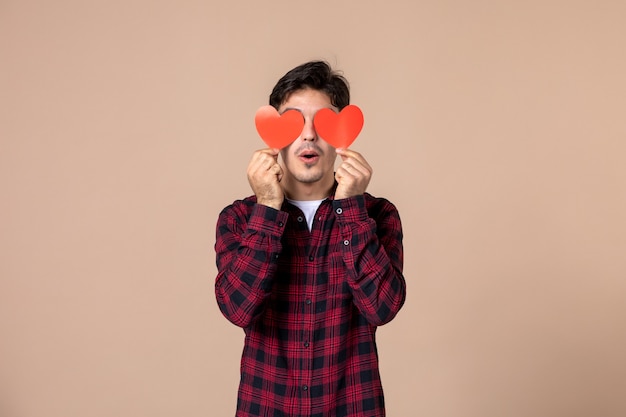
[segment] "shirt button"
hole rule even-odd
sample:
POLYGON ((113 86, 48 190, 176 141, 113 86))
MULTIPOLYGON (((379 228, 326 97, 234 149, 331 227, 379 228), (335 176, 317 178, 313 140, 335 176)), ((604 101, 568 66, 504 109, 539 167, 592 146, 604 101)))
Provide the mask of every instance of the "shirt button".
POLYGON ((343 211, 341 207, 340 207, 336 209, 336 213, 338 214, 342 214, 343 211))
POLYGON ((304 342, 304 347, 307 348, 309 347, 309 342, 304 342))
POLYGON ((284 225, 284 223, 282 222, 280 222, 278 223, 279 227, 283 227, 284 225))
POLYGON ((343 243, 346 247, 347 246, 351 243, 347 240, 344 240, 343 243))
POLYGON ((304 220, 302 216, 298 216, 297 221, 299 222, 303 222, 303 220, 304 220))
POLYGON ((306 299, 305 302, 308 306, 309 305, 312 303, 311 299, 306 299))
POLYGON ((309 256, 309 261, 313 261, 314 260, 314 256, 310 255, 312 256, 309 256))
POLYGON ((308 391, 308 386, 307 385, 303 385, 302 388, 304 391, 308 391))

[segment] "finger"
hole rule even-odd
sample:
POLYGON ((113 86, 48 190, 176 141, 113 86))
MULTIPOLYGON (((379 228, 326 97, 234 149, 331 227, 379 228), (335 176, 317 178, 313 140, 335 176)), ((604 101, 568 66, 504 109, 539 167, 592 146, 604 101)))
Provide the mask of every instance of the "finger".
POLYGON ((355 157, 360 155, 358 152, 350 149, 342 148, 337 148, 336 151, 336 153, 346 158, 351 157, 355 157))
POLYGON ((277 159, 279 153, 279 149, 269 148, 265 148, 267 149, 262 149, 258 150, 253 153, 252 159, 255 159, 269 157, 275 159, 277 159))
POLYGON ((352 167, 346 164, 342 164, 337 170, 337 178, 339 182, 344 181, 354 181, 361 177, 360 173, 352 167))
POLYGON ((265 149, 260 149, 255 152, 276 156, 279 154, 280 150, 277 148, 263 148, 265 149))
POLYGON ((281 181, 283 176, 283 172, 282 168, 279 164, 275 164, 272 169, 274 174, 275 174, 279 182, 281 181))
POLYGON ((358 152, 352 150, 346 149, 337 149, 337 153, 342 157, 343 161, 355 160, 367 170, 371 173, 372 169, 366 159, 358 152))
POLYGON ((270 168, 274 165, 278 163, 278 159, 279 151, 278 149, 277 149, 272 148, 268 149, 266 153, 265 152, 267 158, 269 159, 270 168))
POLYGON ((343 166, 345 170, 355 177, 367 177, 371 175, 371 171, 360 161, 352 159, 350 159, 343 162, 340 167, 343 166))
POLYGON ((270 160, 265 160, 262 165, 263 169, 266 171, 271 171, 275 169, 275 168, 278 164, 272 159, 268 159, 270 160))
POLYGON ((282 172, 280 165, 275 163, 270 166, 268 170, 269 171, 274 174, 277 175, 281 174, 282 172))
POLYGON ((258 170, 261 165, 261 161, 262 163, 260 156, 258 152, 256 152, 251 158, 248 167, 247 171, 249 175, 253 173, 258 171, 258 170))
POLYGON ((278 167, 277 171, 279 171, 276 174, 276 178, 278 178, 278 182, 280 182, 283 178, 283 167, 279 166, 281 165, 276 164, 277 168, 278 167))
POLYGON ((250 171, 254 172, 258 170, 269 170, 273 164, 277 162, 277 154, 271 149, 263 149, 257 151, 253 154, 252 159, 249 165, 250 171))
POLYGON ((267 168, 263 166, 266 165, 266 157, 259 153, 256 153, 252 158, 249 164, 248 168, 248 172, 251 174, 257 173, 257 172, 265 170, 267 168))

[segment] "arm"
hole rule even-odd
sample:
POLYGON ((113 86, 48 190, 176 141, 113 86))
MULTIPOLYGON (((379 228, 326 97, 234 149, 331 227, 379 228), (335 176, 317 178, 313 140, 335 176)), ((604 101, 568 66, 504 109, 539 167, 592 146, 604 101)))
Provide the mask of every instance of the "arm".
POLYGON ((255 204, 248 219, 232 205, 220 213, 217 227, 215 248, 218 273, 215 284, 215 289, 218 306, 226 318, 234 324, 244 328, 249 326, 263 313, 266 299, 270 294, 278 256, 282 249, 280 240, 287 220, 288 214, 260 204, 255 204))
POLYGON ((283 172, 277 161, 278 149, 262 149, 254 153, 248 166, 247 175, 251 187, 255 194, 257 203, 251 208, 244 203, 231 206, 222 211, 218 220, 215 249, 218 272, 215 288, 217 301, 220 309, 227 319, 236 325, 244 328, 250 326, 263 312, 265 301, 270 293, 274 274, 276 270, 278 256, 282 248, 280 240, 287 220, 287 213, 279 211, 285 196, 279 184, 283 172))
POLYGON ((341 156, 342 162, 335 174, 338 184, 333 204, 342 235, 341 249, 347 272, 347 280, 353 295, 355 305, 372 325, 382 325, 393 319, 404 303, 406 294, 406 285, 402 273, 403 263, 402 228, 399 215, 395 207, 387 201, 380 199, 371 210, 372 219, 365 204, 365 192, 373 172, 372 168, 360 153, 346 149, 337 149, 337 154, 341 156))
POLYGON ((375 218, 369 218, 364 196, 362 195, 334 201, 335 214, 341 229, 342 241, 340 245, 346 269, 347 280, 352 293, 354 302, 361 313, 372 325, 379 326, 392 320, 404 303, 406 295, 406 284, 402 273, 403 263, 402 227, 399 215, 395 207, 386 200, 380 200, 373 211, 375 218))

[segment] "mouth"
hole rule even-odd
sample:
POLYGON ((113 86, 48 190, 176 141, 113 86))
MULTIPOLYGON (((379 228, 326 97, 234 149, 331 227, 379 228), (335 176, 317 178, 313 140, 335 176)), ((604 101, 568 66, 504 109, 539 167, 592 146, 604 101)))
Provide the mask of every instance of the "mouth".
POLYGON ((314 162, 318 160, 320 155, 316 152, 312 150, 303 150, 298 156, 299 159, 304 162, 309 164, 314 162))

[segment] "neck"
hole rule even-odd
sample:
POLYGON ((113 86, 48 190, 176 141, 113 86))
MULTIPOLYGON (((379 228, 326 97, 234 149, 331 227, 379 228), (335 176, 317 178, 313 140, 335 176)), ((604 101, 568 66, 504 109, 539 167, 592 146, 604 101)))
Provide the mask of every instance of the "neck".
POLYGON ((310 183, 301 182, 290 176, 286 175, 283 177, 281 183, 286 197, 292 200, 300 201, 321 200, 326 198, 331 194, 334 184, 334 173, 333 175, 327 176, 318 181, 310 183))

